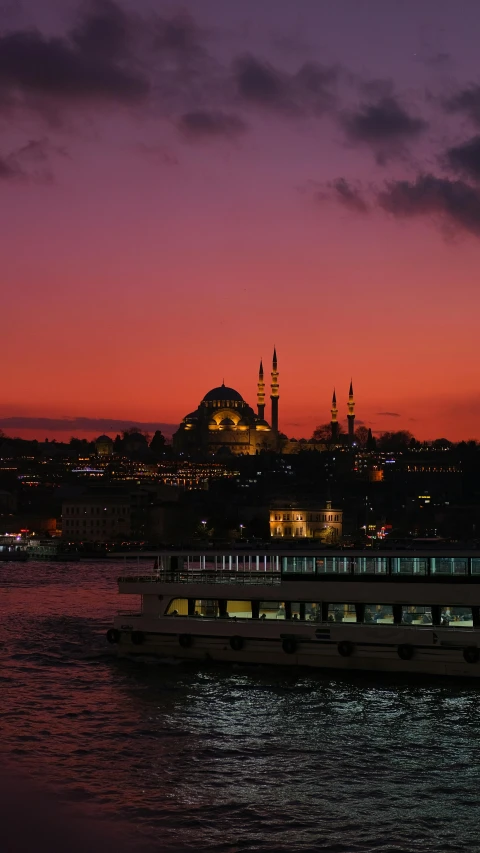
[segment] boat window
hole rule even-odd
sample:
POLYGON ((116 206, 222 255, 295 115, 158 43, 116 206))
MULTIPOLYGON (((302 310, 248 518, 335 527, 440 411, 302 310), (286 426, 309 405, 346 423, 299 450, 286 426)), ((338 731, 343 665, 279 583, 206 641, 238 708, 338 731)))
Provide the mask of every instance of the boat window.
POLYGON ((471 568, 472 574, 480 574, 480 558, 472 558, 471 563, 471 568))
POLYGON ((317 557, 315 560, 317 574, 330 573, 350 573, 352 562, 351 557, 317 557))
POLYGON ((392 574, 420 574, 425 575, 427 572, 427 558, 397 557, 391 557, 391 568, 392 574))
POLYGON ((208 600, 204 599, 202 600, 197 600, 196 603, 198 607, 195 608, 199 615, 204 616, 210 618, 214 618, 218 616, 219 612, 218 600, 208 600))
POLYGON ((311 602, 313 603, 305 602, 305 620, 310 621, 321 622, 322 613, 321 602, 311 602))
POLYGON ((241 619, 252 619, 252 606, 251 601, 241 600, 227 600, 227 612, 229 617, 241 619))
POLYGON ((188 599, 182 599, 178 598, 170 601, 165 615, 180 615, 184 616, 188 615, 188 599))
POLYGON ((296 621, 300 619, 301 612, 300 603, 301 602, 291 602, 291 619, 296 621))
POLYGON ((441 626, 446 627, 451 626, 460 628, 463 627, 472 627, 473 625, 471 608, 467 607, 446 606, 441 608, 441 626))
POLYGON ((393 613, 393 609, 392 605, 374 604, 365 604, 364 621, 366 623, 381 624, 393 624, 394 620, 393 613))
POLYGON ((259 615, 260 619, 268 620, 286 619, 285 610, 285 602, 277 601, 260 601, 259 606, 259 615))
POLYGON ((467 558, 437 557, 431 559, 431 564, 430 569, 432 574, 467 574, 467 568, 468 562, 467 558))
POLYGON ((328 611, 328 622, 355 622, 357 621, 355 605, 351 604, 336 603, 334 604, 329 604, 328 611))
POLYGON ((432 615, 430 607, 409 605, 402 607, 402 623, 408 625, 432 625, 432 615))
POLYGON ((315 558, 311 557, 289 557, 282 557, 282 572, 287 573, 315 573, 315 558))
POLYGON ((354 569, 355 573, 386 574, 388 570, 387 565, 387 558, 383 557, 356 557, 354 563, 354 569))

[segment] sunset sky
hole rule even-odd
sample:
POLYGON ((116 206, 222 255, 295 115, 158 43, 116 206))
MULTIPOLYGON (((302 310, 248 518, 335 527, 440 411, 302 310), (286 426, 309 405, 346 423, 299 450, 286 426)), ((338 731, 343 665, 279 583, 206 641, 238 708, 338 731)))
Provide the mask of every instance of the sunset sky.
POLYGON ((280 428, 290 436, 309 437, 317 424, 328 421, 332 389, 336 387, 340 419, 345 417, 349 381, 353 376, 357 418, 375 431, 407 428, 419 438, 480 438, 480 379, 478 349, 480 258, 480 8, 479 0, 210 0, 71 3, 66 0, 5 0, 0 5, 0 206, 2 353, 0 428, 11 434, 42 438, 104 432, 107 420, 176 425, 222 378, 254 406, 259 359, 269 371, 273 346, 277 347, 280 377, 280 428), (87 418, 88 430, 61 423, 61 418, 87 418))

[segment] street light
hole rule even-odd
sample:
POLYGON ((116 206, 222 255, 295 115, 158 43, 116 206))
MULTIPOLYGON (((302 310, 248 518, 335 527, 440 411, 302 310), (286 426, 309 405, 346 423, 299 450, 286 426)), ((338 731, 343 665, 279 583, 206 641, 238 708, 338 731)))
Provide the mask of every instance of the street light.
POLYGON ((245 526, 242 524, 239 525, 240 529, 240 538, 243 539, 243 531, 245 526))

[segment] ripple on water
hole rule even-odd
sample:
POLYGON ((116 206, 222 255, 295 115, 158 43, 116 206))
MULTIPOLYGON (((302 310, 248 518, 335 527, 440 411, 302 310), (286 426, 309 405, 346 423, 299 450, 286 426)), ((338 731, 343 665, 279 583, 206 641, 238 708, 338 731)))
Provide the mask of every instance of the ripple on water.
POLYGON ((160 833, 165 849, 226 851, 362 853, 413 853, 446 853, 478 849, 477 820, 480 769, 477 755, 480 730, 478 688, 469 684, 401 681, 367 676, 342 677, 258 668, 195 668, 118 660, 103 636, 118 605, 115 581, 119 567, 106 563, 61 566, 44 564, 2 565, 2 701, 1 706, 2 748, 18 765, 62 792, 63 796, 116 822, 124 819, 131 831, 156 844, 160 833))

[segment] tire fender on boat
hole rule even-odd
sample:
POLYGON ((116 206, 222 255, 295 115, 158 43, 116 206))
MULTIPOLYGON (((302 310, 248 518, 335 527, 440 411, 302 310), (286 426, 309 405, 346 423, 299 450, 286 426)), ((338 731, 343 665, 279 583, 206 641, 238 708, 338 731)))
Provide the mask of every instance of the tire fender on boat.
POLYGON ((288 638, 283 639, 282 643, 282 647, 283 651, 287 654, 294 654, 297 649, 297 642, 295 638, 288 638))
POLYGON ((354 646, 352 642, 348 641, 342 641, 338 643, 337 649, 339 654, 343 657, 348 657, 352 655, 354 650, 354 646))
POLYGON ((182 648, 186 649, 191 647, 193 643, 193 638, 191 634, 180 634, 178 638, 179 643, 182 648))
POLYGON ((467 646, 463 652, 463 656, 466 662, 472 664, 478 662, 480 657, 480 652, 477 646, 467 646))
POLYGON ((237 635, 232 637, 231 637, 229 641, 230 647, 235 651, 241 651, 244 645, 244 639, 237 635))
POLYGON ((135 645, 141 645, 144 643, 145 637, 143 632, 138 630, 134 630, 136 631, 132 631, 131 638, 132 643, 135 645))
POLYGON ((120 633, 117 629, 113 628, 110 628, 107 632, 106 637, 107 641, 111 644, 116 644, 119 642, 120 638, 120 633))
POLYGON ((410 644, 400 644, 397 649, 397 653, 399 658, 405 661, 410 660, 414 657, 415 651, 414 647, 410 644))

